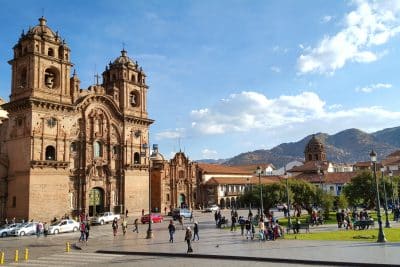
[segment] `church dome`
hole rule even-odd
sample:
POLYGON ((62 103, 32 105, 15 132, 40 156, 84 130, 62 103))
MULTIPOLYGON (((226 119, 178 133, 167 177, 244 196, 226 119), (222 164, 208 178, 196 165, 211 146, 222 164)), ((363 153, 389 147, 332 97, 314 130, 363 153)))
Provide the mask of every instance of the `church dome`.
POLYGON ((118 64, 129 65, 133 67, 135 66, 135 64, 133 60, 127 56, 127 52, 124 48, 121 52, 121 56, 117 57, 114 61, 113 64, 118 64))
POLYGON ((47 20, 43 17, 42 17, 40 18, 39 19, 39 25, 29 29, 28 34, 43 36, 45 36, 53 39, 57 39, 59 38, 58 34, 54 33, 46 24, 47 20))
POLYGON ((324 146, 322 142, 314 135, 312 137, 306 146, 305 151, 305 153, 310 152, 319 152, 324 151, 324 146))
POLYGON ((151 156, 153 162, 154 161, 164 161, 164 158, 162 154, 157 151, 158 152, 153 152, 151 156))

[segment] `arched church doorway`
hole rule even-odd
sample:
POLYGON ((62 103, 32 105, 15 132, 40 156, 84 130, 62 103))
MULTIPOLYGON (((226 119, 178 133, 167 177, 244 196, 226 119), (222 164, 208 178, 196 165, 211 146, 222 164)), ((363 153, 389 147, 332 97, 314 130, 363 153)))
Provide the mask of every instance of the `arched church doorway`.
POLYGON ((181 194, 179 194, 178 202, 178 206, 182 208, 184 208, 186 204, 185 200, 185 196, 182 192, 181 194))
POLYGON ((89 193, 89 216, 96 216, 96 214, 104 212, 104 193, 103 189, 99 188, 92 188, 89 193))

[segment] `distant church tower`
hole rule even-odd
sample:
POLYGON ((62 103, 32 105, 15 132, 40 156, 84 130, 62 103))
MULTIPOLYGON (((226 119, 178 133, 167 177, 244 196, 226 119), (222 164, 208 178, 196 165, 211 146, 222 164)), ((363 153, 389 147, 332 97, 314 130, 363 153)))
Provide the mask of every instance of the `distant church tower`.
POLYGON ((325 148, 322 142, 321 142, 314 134, 308 143, 305 148, 304 155, 305 153, 305 162, 314 161, 326 161, 326 157, 325 148))

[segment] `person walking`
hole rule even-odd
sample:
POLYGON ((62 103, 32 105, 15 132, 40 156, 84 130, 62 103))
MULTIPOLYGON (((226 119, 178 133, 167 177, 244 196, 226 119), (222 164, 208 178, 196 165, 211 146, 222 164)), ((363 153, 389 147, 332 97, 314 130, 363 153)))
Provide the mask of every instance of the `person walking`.
POLYGON ((231 221, 232 219, 231 224, 231 230, 229 231, 236 231, 236 218, 233 212, 232 214, 231 221))
POLYGON ((90 225, 88 221, 86 221, 85 226, 85 240, 86 246, 88 241, 90 229, 90 225))
POLYGON ((241 236, 245 236, 244 235, 245 221, 243 217, 244 216, 239 216, 239 218, 238 222, 240 226, 241 230, 241 236))
POLYGON ((46 222, 45 221, 43 225, 44 231, 44 235, 46 238, 49 232, 49 224, 46 222))
POLYGON ((81 242, 85 241, 85 230, 86 226, 84 222, 82 220, 80 223, 80 230, 81 236, 80 234, 79 242, 81 242))
POLYGON ((178 220, 180 225, 181 225, 182 230, 184 230, 183 218, 182 214, 181 216, 179 216, 178 220))
POLYGON ((174 225, 173 220, 170 220, 170 222, 168 226, 169 236, 170 236, 169 241, 171 243, 173 243, 174 239, 174 235, 175 231, 176 230, 174 225))
POLYGON ((126 234, 127 226, 127 221, 124 217, 123 220, 121 224, 123 233, 124 236, 126 234))
POLYGON ((113 235, 116 236, 118 228, 118 223, 117 218, 114 218, 113 222, 112 223, 113 235))
POLYGON ((134 223, 135 229, 134 227, 133 232, 137 232, 138 234, 138 219, 137 217, 134 221, 134 223))
POLYGON ((196 235, 198 239, 196 240, 199 240, 199 230, 198 223, 196 220, 194 223, 193 236, 193 237, 192 241, 196 241, 195 240, 196 235))
POLYGON ((189 225, 186 229, 185 238, 186 243, 187 241, 187 253, 189 253, 193 252, 191 245, 192 233, 192 232, 189 225))

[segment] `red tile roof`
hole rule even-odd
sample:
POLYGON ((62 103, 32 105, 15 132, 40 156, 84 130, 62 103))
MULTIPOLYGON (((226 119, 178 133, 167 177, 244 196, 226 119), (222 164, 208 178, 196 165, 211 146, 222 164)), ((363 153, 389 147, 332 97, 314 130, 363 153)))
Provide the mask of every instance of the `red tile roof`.
MULTIPOLYGON (((258 184, 259 182, 259 178, 254 176, 248 179, 243 177, 213 177, 206 182, 206 185, 211 185, 228 184, 237 185, 254 184, 258 184)), ((269 184, 279 182, 279 176, 270 176, 264 177, 266 176, 262 177, 261 178, 261 183, 264 184, 269 184)))
POLYGON ((328 169, 329 163, 328 161, 309 161, 304 164, 299 166, 295 166, 291 169, 287 171, 290 172, 317 172, 319 166, 321 171, 325 171, 328 169))
POLYGON ((359 173, 355 172, 334 172, 332 173, 324 173, 323 175, 311 174, 305 174, 305 173, 295 176, 295 179, 300 179, 308 182, 315 183, 320 183, 322 180, 322 183, 340 184, 344 184, 350 182, 352 177, 353 178, 354 177, 359 173))
POLYGON ((255 173, 257 169, 258 166, 260 166, 263 170, 267 168, 268 167, 270 167, 275 170, 276 169, 274 165, 270 163, 265 163, 261 164, 257 164, 241 165, 235 165, 233 166, 250 172, 255 173))
POLYGON ((251 175, 254 173, 235 166, 229 166, 216 164, 198 163, 199 168, 204 172, 202 173, 213 174, 242 174, 251 175))
POLYGON ((400 157, 400 150, 398 150, 388 155, 387 158, 400 157))

